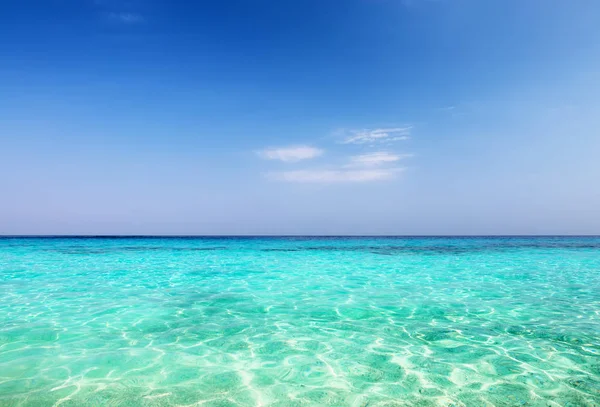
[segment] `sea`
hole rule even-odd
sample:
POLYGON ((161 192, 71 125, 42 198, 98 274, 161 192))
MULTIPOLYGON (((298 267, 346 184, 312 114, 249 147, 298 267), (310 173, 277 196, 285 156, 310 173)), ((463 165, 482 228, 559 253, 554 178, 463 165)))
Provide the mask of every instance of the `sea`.
POLYGON ((309 406, 393 407, 404 406, 600 406, 600 237, 0 237, 0 407, 110 406, 296 407, 309 406))

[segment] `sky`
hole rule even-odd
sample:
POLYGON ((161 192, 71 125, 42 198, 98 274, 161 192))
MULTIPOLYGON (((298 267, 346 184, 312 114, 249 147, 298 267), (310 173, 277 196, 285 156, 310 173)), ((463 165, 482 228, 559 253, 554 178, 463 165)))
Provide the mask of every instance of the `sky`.
POLYGON ((600 3, 596 0, 238 0, 209 1, 155 0, 4 0, 0 14, 0 234, 305 235, 413 235, 600 234, 600 3))

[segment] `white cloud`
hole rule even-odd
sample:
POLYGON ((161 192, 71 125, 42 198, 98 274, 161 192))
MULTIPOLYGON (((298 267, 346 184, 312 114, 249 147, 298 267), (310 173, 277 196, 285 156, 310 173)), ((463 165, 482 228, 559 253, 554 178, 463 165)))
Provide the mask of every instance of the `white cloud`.
POLYGON ((358 182, 365 182, 387 180, 394 178, 395 175, 403 169, 400 168, 394 168, 390 169, 364 170, 304 170, 273 173, 269 174, 269 177, 278 181, 304 183, 335 183, 358 182))
POLYGON ((404 158, 407 158, 413 156, 410 154, 404 154, 400 155, 387 152, 383 151, 377 152, 369 153, 351 157, 350 158, 351 163, 350 166, 378 166, 397 162, 404 158))
POLYGON ((324 150, 308 146, 289 146, 291 147, 277 148, 270 148, 258 152, 259 156, 265 159, 278 160, 285 162, 297 162, 302 160, 314 158, 322 155, 324 150))
POLYGON ((355 130, 350 131, 351 135, 347 136, 343 141, 344 144, 362 144, 406 140, 410 138, 410 132, 413 127, 407 126, 409 127, 386 128, 355 130))
POLYGON ((135 13, 123 12, 117 13, 113 12, 108 15, 111 20, 120 22, 126 24, 131 24, 140 23, 144 21, 144 17, 142 15, 135 13))
POLYGON ((451 111, 456 109, 456 106, 447 106, 439 108, 439 110, 444 111, 451 111))

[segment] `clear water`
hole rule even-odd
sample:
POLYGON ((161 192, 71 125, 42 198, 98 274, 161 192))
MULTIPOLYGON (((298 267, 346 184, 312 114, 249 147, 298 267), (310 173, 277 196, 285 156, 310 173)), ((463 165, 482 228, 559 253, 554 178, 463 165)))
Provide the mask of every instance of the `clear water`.
POLYGON ((0 406, 470 406, 600 406, 600 238, 206 238, 36 239, 0 238, 0 406))

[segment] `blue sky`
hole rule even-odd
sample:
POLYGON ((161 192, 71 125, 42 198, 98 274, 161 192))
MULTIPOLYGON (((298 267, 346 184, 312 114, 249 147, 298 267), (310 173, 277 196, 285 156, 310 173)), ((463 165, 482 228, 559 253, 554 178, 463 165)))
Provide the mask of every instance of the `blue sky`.
POLYGON ((0 18, 0 234, 600 234, 600 36, 600 3, 596 1, 498 0, 305 0, 299 1, 35 0, 6 0, 0 18))

